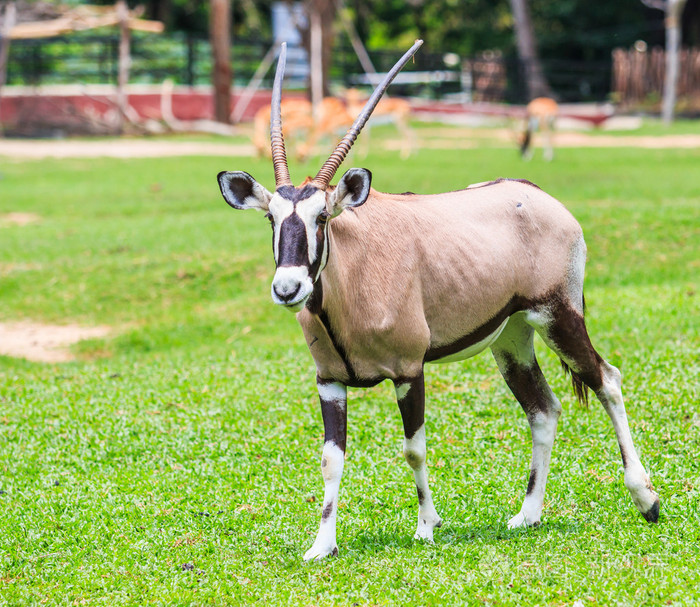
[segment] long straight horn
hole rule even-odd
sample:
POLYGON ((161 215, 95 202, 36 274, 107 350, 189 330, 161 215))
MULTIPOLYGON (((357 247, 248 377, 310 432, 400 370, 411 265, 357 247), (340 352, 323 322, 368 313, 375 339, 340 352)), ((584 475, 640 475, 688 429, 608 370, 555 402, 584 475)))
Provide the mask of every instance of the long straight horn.
POLYGON ((291 179, 287 162, 286 154, 282 129, 281 110, 281 97, 284 74, 286 62, 286 43, 282 43, 274 81, 271 104, 270 127, 271 149, 274 170, 275 176, 276 188, 286 185, 292 185, 291 179))
POLYGON ((424 42, 417 39, 414 44, 401 58, 378 86, 348 131, 329 158, 323 165, 311 183, 321 189, 326 189, 340 165, 344 160, 360 132, 368 120, 383 94, 399 72, 424 42))

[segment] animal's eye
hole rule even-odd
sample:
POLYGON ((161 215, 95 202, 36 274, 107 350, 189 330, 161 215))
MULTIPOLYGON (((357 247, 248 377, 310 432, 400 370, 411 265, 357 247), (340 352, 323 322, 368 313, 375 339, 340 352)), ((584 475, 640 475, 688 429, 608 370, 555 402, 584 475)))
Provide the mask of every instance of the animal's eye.
POLYGON ((317 223, 320 225, 325 225, 328 221, 330 217, 330 216, 327 211, 323 211, 317 218, 317 223))
POLYGON ((271 213, 269 213, 269 212, 265 214, 265 217, 269 220, 271 224, 274 224, 274 219, 271 213))

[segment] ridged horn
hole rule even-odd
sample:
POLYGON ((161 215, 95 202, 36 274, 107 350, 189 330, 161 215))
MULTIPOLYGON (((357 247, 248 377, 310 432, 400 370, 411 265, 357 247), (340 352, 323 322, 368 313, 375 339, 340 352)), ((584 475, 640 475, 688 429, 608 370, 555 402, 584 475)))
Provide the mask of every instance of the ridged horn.
POLYGON ((424 42, 417 39, 414 44, 400 59, 377 87, 368 101, 346 134, 337 146, 335 150, 321 168, 311 183, 320 189, 325 190, 354 143, 361 130, 369 119, 380 99, 394 78, 420 47, 424 42))
POLYGON ((282 88, 286 63, 286 44, 282 42, 273 87, 271 103, 270 126, 271 151, 276 184, 276 188, 287 185, 292 185, 287 160, 282 129, 281 110, 281 100, 282 88))

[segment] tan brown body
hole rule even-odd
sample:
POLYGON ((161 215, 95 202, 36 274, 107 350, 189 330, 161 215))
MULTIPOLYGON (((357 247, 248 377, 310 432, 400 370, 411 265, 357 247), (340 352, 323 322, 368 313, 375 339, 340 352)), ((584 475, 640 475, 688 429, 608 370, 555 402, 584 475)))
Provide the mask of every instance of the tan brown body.
POLYGON ((548 295, 568 288, 565 283, 572 255, 583 245, 581 227, 562 204, 532 184, 513 180, 504 180, 460 191, 426 196, 385 194, 372 190, 365 204, 334 219, 330 226, 330 250, 328 263, 320 279, 324 310, 336 345, 318 316, 306 308, 297 314, 321 377, 353 384, 415 376, 433 351, 437 355, 466 338, 464 346, 470 346, 468 336, 480 337, 484 328, 504 314, 503 320, 525 302, 544 301, 548 295), (541 233, 556 234, 556 238, 540 239, 541 233), (345 355, 345 362, 337 350, 337 344, 345 355))
POLYGON ((533 154, 533 138, 535 133, 539 131, 541 135, 545 159, 549 161, 553 160, 553 134, 557 117, 559 112, 559 106, 555 100, 547 97, 540 97, 532 100, 526 107, 526 128, 521 141, 521 153, 525 159, 531 158, 533 154))
MULTIPOLYGON (((410 103, 406 99, 383 97, 377 104, 372 113, 373 118, 383 117, 396 126, 400 136, 400 158, 407 158, 413 150, 414 144, 414 134, 409 124, 411 109, 410 103)), ((359 114, 366 102, 356 89, 349 89, 346 93, 347 111, 351 118, 347 125, 351 125, 355 116, 359 114)), ((369 146, 368 130, 363 143, 365 149, 364 156, 369 146)))
MULTIPOLYGON (((311 104, 307 99, 286 99, 281 102, 281 111, 284 136, 293 139, 303 136, 311 132, 314 126, 311 104)), ((269 135, 271 107, 267 105, 259 109, 254 116, 254 123, 253 142, 259 156, 270 155, 269 144, 269 135)))

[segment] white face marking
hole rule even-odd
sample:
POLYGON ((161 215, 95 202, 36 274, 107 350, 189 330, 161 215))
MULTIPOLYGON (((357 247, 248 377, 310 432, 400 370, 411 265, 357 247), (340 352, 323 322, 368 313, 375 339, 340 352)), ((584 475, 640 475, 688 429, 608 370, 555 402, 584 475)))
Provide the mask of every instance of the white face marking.
POLYGON ((343 384, 336 382, 325 384, 317 383, 318 392, 322 400, 328 402, 335 402, 344 406, 347 398, 347 388, 343 384))
POLYGON ((272 216, 274 220, 274 226, 273 247, 274 257, 276 261, 279 259, 279 250, 280 228, 283 221, 293 213, 294 209, 293 203, 277 194, 275 194, 270 202, 268 211, 272 216))
POLYGON ((308 245, 308 256, 310 265, 316 260, 317 250, 317 245, 316 232, 318 228, 317 221, 318 216, 326 209, 326 197, 325 192, 318 191, 309 198, 301 201, 297 203, 296 208, 297 214, 305 225, 308 245))
POLYGON ((272 282, 271 291, 272 300, 275 304, 284 306, 291 311, 298 312, 304 305, 313 291, 313 283, 308 273, 308 269, 304 266, 286 266, 277 268, 272 282), (280 297, 286 295, 294 293, 294 297, 290 300, 283 299, 280 297))

